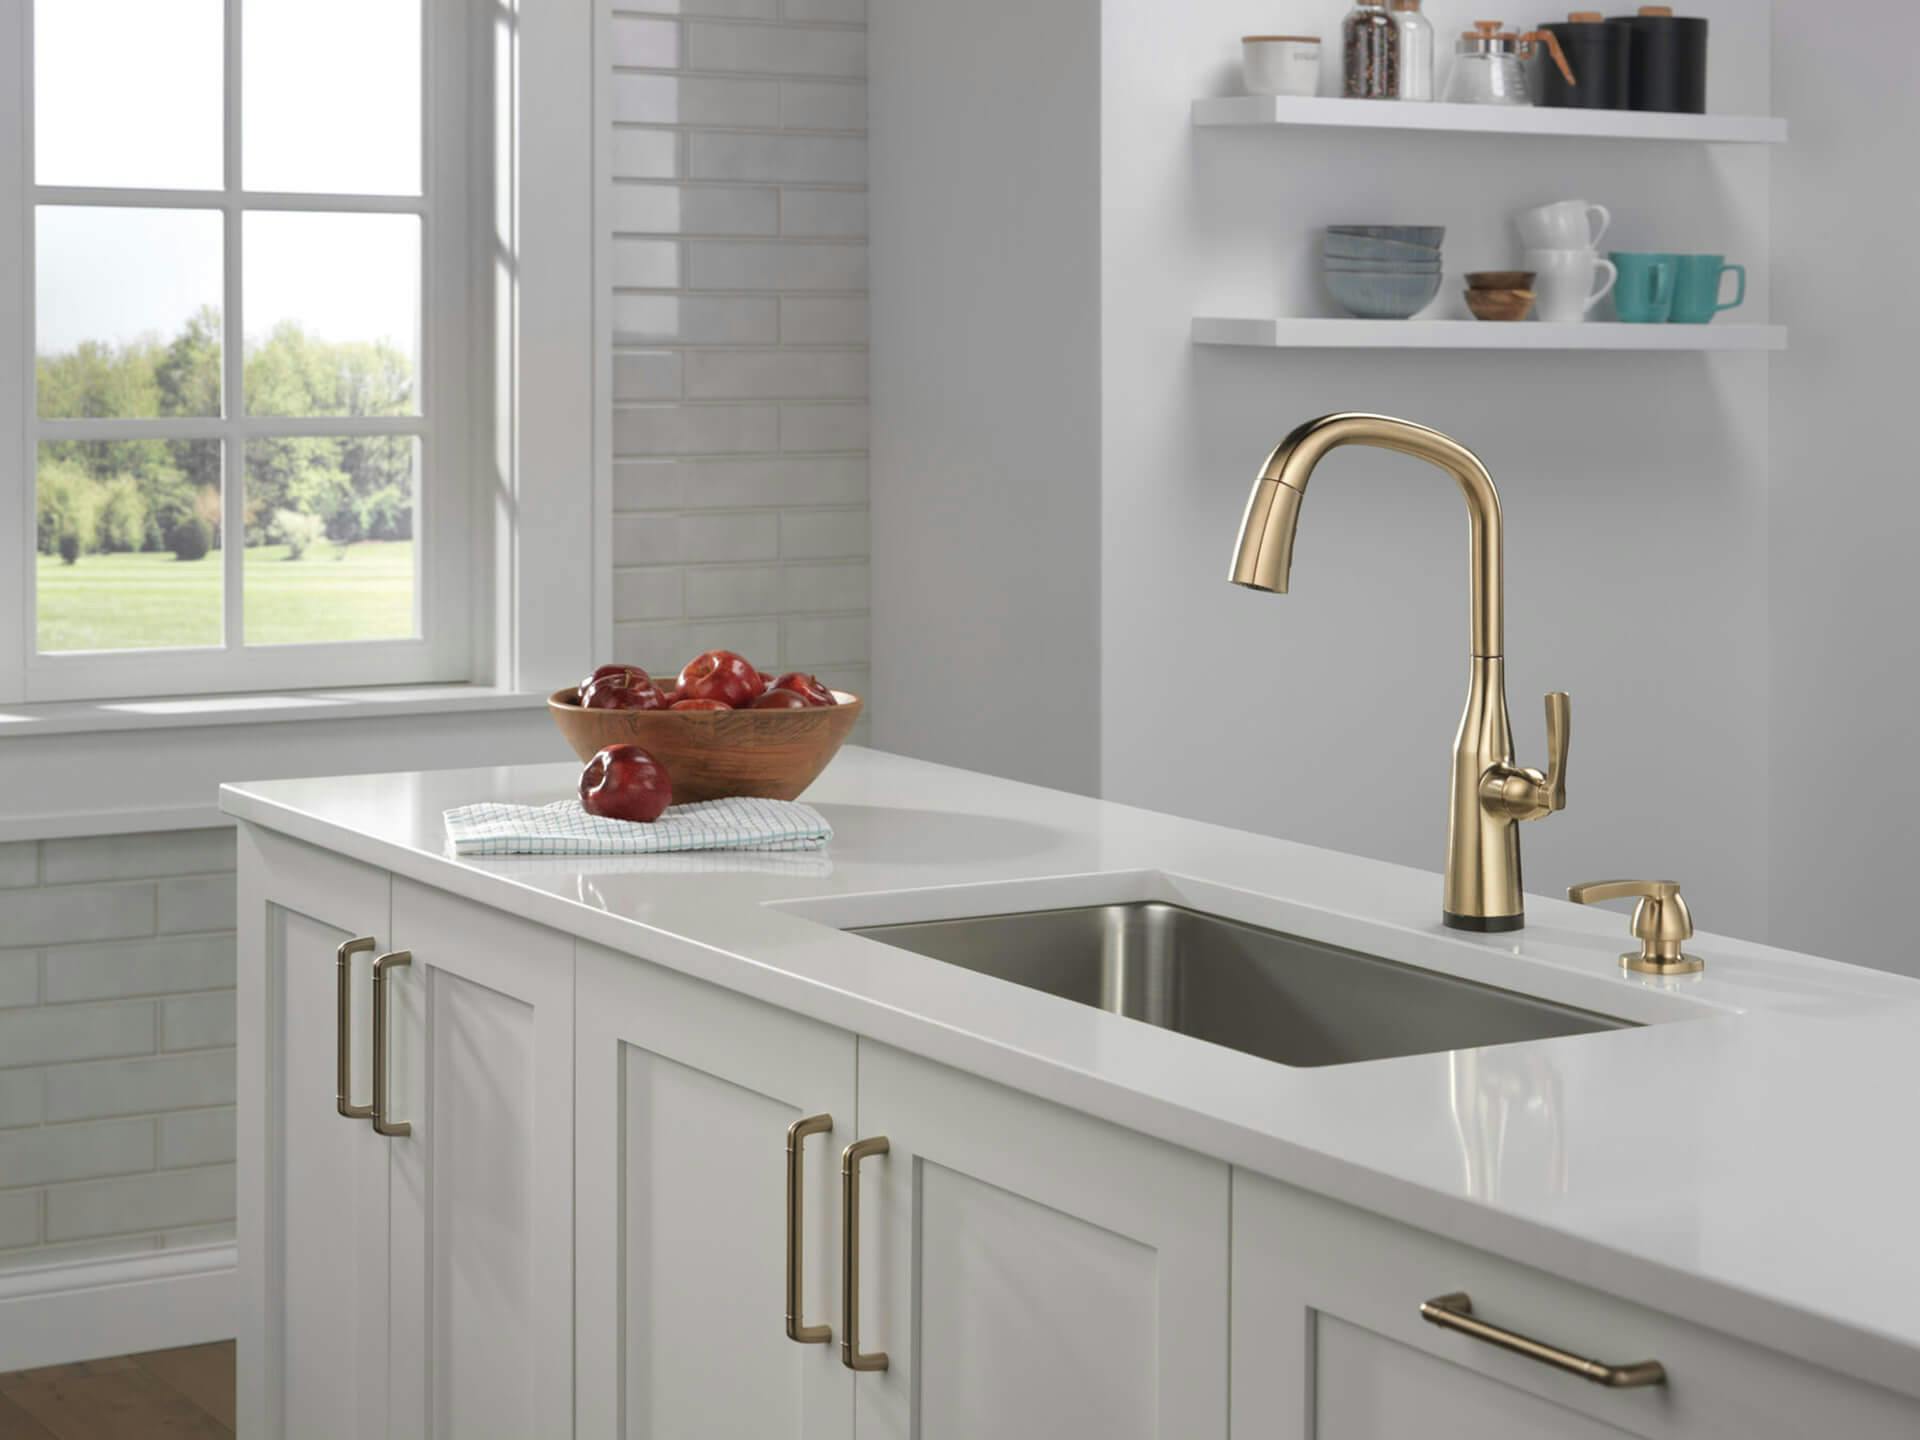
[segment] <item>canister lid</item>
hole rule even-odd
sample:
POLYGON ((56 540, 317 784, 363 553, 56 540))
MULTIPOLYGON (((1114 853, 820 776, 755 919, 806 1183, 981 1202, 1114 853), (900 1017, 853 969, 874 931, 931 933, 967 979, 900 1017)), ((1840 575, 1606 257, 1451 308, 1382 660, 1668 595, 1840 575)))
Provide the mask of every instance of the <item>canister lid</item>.
POLYGON ((1672 6, 1658 5, 1642 5, 1637 12, 1640 17, 1650 17, 1671 18, 1673 14, 1672 6))
POLYGON ((1603 23, 1604 17, 1601 12, 1582 11, 1569 14, 1567 23, 1578 24, 1596 24, 1603 23))

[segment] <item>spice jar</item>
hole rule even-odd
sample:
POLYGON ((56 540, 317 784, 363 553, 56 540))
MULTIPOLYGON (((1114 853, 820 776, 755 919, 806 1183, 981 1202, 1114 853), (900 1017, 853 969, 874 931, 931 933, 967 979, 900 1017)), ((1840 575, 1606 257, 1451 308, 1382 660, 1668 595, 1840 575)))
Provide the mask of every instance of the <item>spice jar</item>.
POLYGON ((1435 99, 1435 34, 1433 25, 1421 11, 1422 0, 1389 0, 1398 31, 1398 74, 1397 97, 1404 100, 1429 101, 1435 99))
POLYGON ((1361 0, 1343 22, 1344 60, 1344 93, 1348 98, 1389 99, 1398 97, 1400 62, 1399 29, 1384 0, 1361 0))

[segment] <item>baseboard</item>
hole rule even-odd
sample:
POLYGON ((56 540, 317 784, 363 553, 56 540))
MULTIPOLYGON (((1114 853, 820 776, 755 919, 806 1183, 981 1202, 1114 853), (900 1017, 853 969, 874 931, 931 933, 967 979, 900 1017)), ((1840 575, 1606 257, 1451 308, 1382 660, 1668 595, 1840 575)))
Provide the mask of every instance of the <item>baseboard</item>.
POLYGON ((235 1338, 237 1316, 236 1245, 160 1251, 0 1275, 0 1372, 235 1338))

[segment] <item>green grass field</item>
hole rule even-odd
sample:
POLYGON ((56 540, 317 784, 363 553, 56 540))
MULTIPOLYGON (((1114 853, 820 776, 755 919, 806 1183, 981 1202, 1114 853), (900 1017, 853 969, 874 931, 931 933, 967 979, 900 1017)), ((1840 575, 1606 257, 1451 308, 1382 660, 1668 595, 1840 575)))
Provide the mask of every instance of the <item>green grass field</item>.
MULTIPOLYGON (((215 551, 200 561, 180 561, 170 554, 87 554, 70 567, 57 557, 39 556, 37 564, 39 650, 49 652, 219 645, 222 635, 221 558, 215 551)), ((280 644, 405 637, 413 633, 414 554, 412 541, 370 541, 343 548, 326 543, 315 546, 300 561, 289 561, 284 545, 252 548, 244 556, 244 630, 247 644, 280 644)))

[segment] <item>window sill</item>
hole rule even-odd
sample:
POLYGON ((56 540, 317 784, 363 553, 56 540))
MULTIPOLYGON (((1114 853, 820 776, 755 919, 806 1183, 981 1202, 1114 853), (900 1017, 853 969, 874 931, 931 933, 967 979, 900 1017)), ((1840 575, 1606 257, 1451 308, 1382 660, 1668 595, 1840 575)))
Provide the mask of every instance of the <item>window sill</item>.
POLYGON ((503 765, 561 758, 567 750, 544 712, 545 694, 468 685, 437 685, 158 699, 0 706, 0 842, 191 829, 232 824, 217 808, 218 785, 226 781, 503 765))
POLYGON ((114 731, 207 728, 301 721, 428 715, 545 707, 546 694, 471 685, 454 684, 176 697, 114 701, 76 701, 0 706, 0 740, 114 731))

